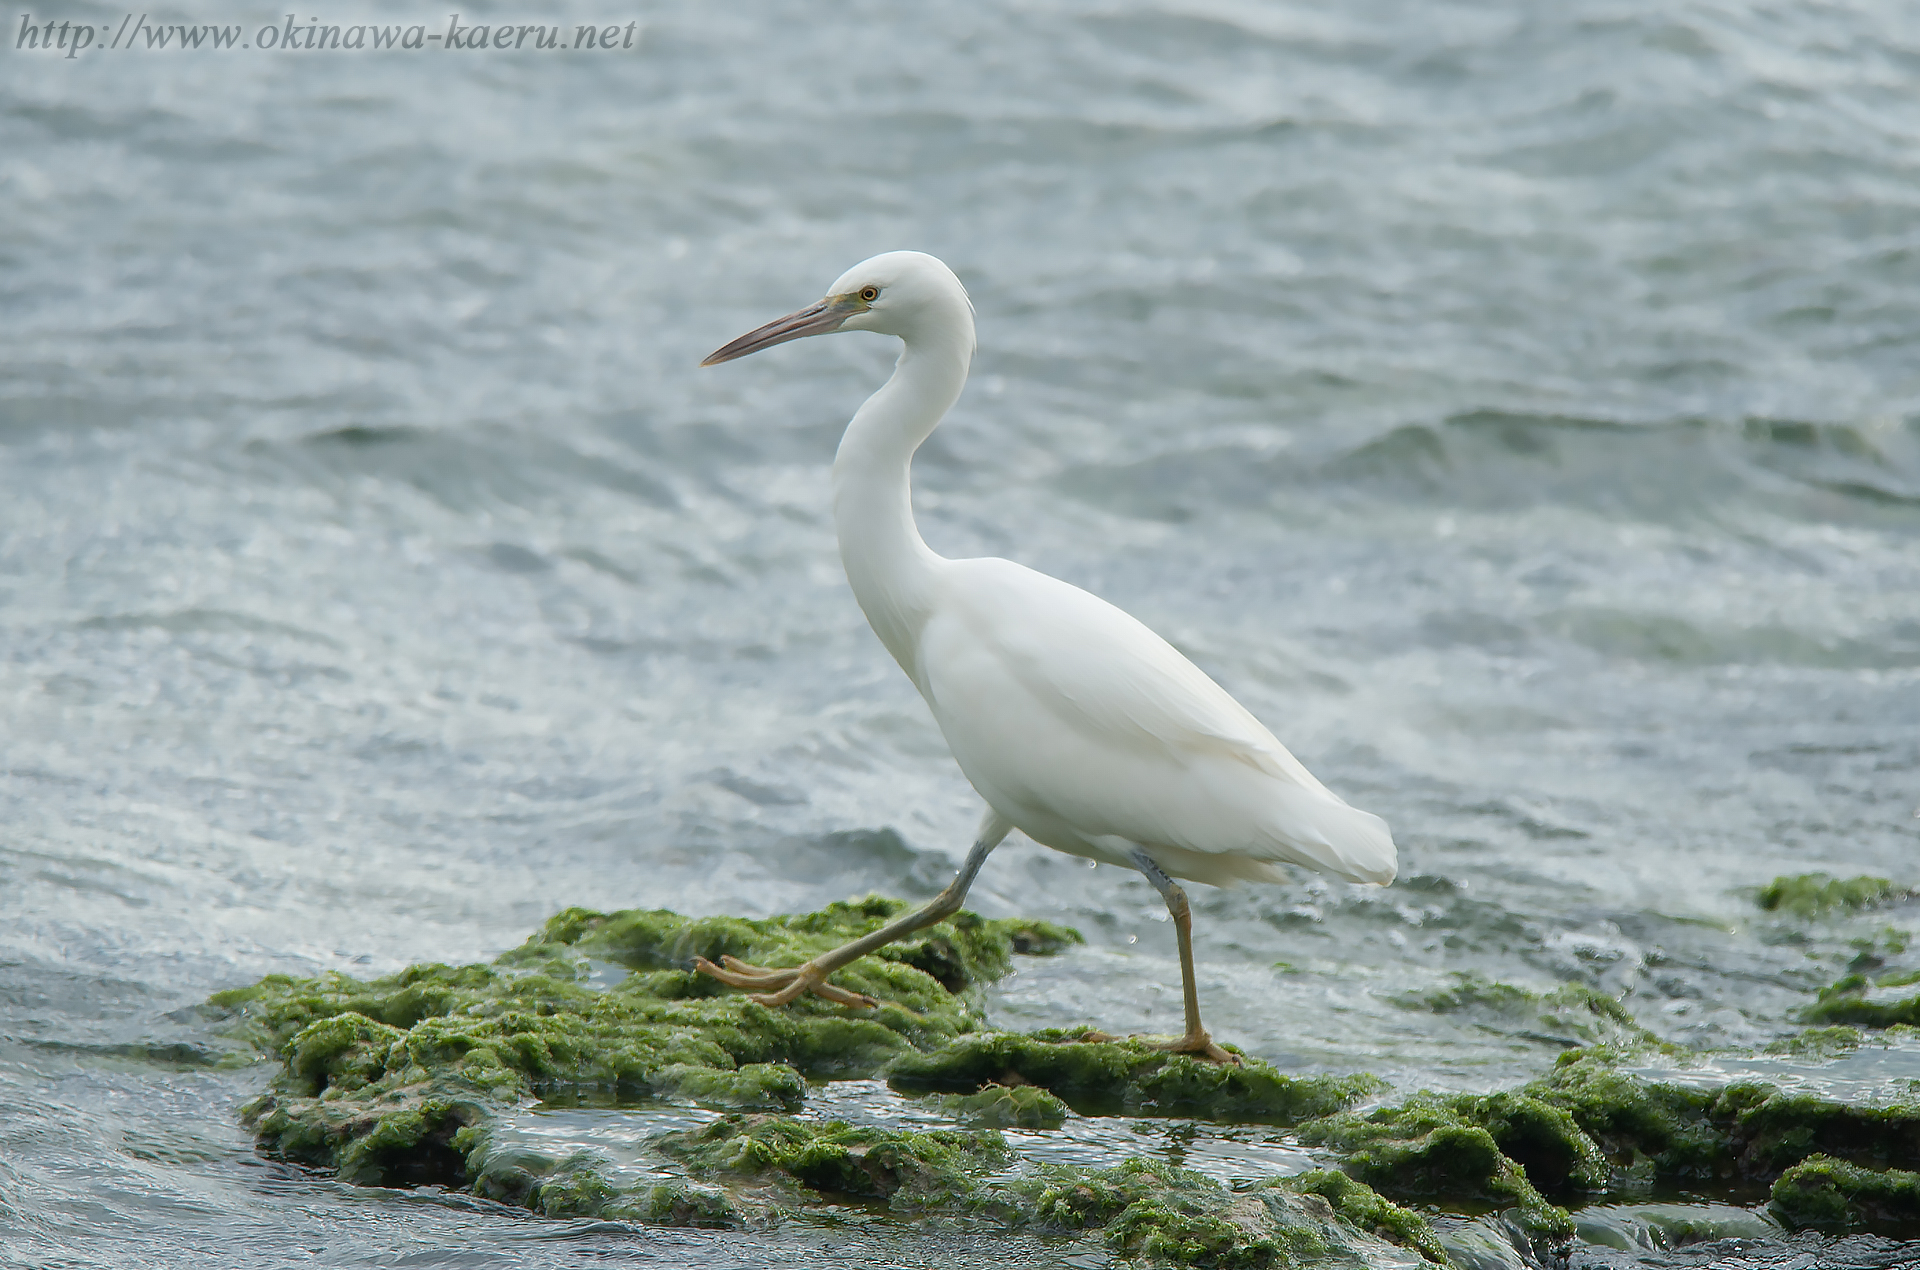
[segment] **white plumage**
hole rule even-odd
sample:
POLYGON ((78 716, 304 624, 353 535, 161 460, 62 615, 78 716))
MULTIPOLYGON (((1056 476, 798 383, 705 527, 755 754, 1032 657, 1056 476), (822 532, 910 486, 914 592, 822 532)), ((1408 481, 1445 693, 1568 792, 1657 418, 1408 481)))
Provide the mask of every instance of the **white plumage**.
POLYGON ((985 857, 1012 827, 1062 852, 1141 870, 1165 896, 1176 923, 1187 1008, 1187 1034, 1166 1047, 1232 1062, 1201 1029, 1193 979, 1187 901, 1171 876, 1219 885, 1279 879, 1290 862, 1358 882, 1387 883, 1396 875, 1396 852, 1385 822, 1344 802, 1314 778, 1256 718, 1169 644, 1133 617, 1081 589, 1000 558, 948 560, 927 549, 912 518, 909 469, 912 455, 957 400, 974 350, 973 312, 964 289, 944 263, 919 252, 894 252, 872 258, 844 274, 821 302, 743 336, 706 359, 714 365, 793 338, 839 330, 871 330, 903 339, 895 375, 854 414, 833 465, 835 522, 850 585, 873 628, 924 696, 963 772, 989 806, 977 840, 956 882, 929 907, 799 968, 700 965, 708 972, 743 987, 775 989, 759 999, 781 1004, 808 990, 859 1005, 872 1002, 826 983, 826 976, 855 957, 954 912, 985 857))
POLYGON ((1347 805, 1323 786, 1247 710, 1142 622, 1083 590, 1006 560, 941 561, 936 604, 920 635, 917 681, 963 772, 986 801, 1036 842, 1073 854, 1131 868, 1130 852, 1118 842, 1140 846, 1170 875, 1216 885, 1281 879, 1281 863, 1301 864, 1359 882, 1390 882, 1396 869, 1394 847, 1383 820, 1347 805))

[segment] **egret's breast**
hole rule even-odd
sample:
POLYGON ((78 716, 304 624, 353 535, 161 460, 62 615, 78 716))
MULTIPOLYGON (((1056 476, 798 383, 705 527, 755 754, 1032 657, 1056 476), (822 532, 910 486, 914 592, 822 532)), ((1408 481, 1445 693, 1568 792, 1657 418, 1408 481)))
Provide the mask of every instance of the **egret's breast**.
POLYGON ((925 697, 958 765, 982 796, 1032 838, 1071 849, 1050 839, 1075 836, 1061 820, 1054 802, 1082 743, 1045 703, 1004 667, 974 631, 948 614, 929 622, 922 635, 920 659, 925 697))

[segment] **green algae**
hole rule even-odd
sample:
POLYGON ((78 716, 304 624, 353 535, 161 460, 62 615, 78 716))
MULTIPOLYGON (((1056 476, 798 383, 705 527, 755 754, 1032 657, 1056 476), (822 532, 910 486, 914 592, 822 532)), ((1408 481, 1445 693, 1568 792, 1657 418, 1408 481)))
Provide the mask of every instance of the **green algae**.
MULTIPOLYGON (((242 1110, 265 1150, 371 1184, 466 1184, 477 1174, 452 1139, 505 1106, 528 1097, 672 1098, 728 1109, 798 1110, 807 1078, 872 1077, 902 1055, 946 1042, 980 1026, 966 992, 1007 969, 1015 949, 1057 950, 1079 939, 1076 933, 1044 923, 988 920, 963 912, 893 949, 850 965, 835 981, 884 1001, 878 1009, 854 1012, 813 997, 774 1011, 682 967, 691 956, 731 955, 788 965, 873 930, 906 907, 899 901, 870 897, 808 914, 762 919, 686 918, 661 910, 600 913, 570 908, 525 944, 488 965, 422 965, 366 982, 335 973, 305 980, 279 974, 211 998, 233 1034, 283 1061, 269 1091, 242 1110), (589 986, 586 955, 619 963, 637 972, 603 992, 589 986)), ((540 1211, 559 1203, 551 1179, 522 1189, 540 1211)))
MULTIPOLYGON (((1893 999, 1870 996, 1871 986, 1864 974, 1849 974, 1819 991, 1817 1000, 1801 1012, 1802 1020, 1809 1023, 1853 1026, 1882 1029, 1898 1026, 1920 1026, 1920 993, 1893 999)), ((1903 975, 1893 975, 1883 987, 1906 986, 1915 981, 1903 975)))
POLYGON ((1812 1094, 1783 1091, 1764 1083, 1737 1083, 1719 1091, 1709 1115, 1725 1124, 1736 1165, 1745 1176, 1766 1179, 1814 1155, 1833 1156, 1852 1163, 1878 1168, 1900 1165, 1920 1166, 1920 1099, 1866 1104, 1843 1103, 1812 1094))
POLYGON ((1424 1219, 1383 1200, 1343 1175, 1314 1173, 1302 1179, 1278 1179, 1236 1194, 1201 1174, 1137 1157, 1110 1169, 1090 1170, 1051 1166, 994 1190, 991 1200, 1011 1227, 1066 1233, 1098 1230, 1107 1249, 1125 1256, 1197 1266, 1260 1269, 1323 1260, 1377 1262, 1382 1243, 1405 1243, 1439 1264, 1448 1264, 1424 1219))
POLYGON ((1265 1232, 1237 1214, 1183 1205, 1139 1201, 1122 1210, 1106 1227, 1106 1242, 1111 1249, 1128 1255, 1175 1263, 1235 1270, 1293 1264, 1302 1260, 1324 1258, 1331 1249, 1315 1232, 1291 1224, 1265 1232))
POLYGON ((1765 1049, 1765 1053, 1812 1058, 1830 1058, 1850 1053, 1858 1049, 1865 1039, 1864 1034, 1857 1028, 1849 1026, 1810 1027, 1789 1037, 1782 1038, 1771 1043, 1765 1049))
POLYGON ((1920 1166, 1920 1099, 1855 1105, 1754 1081, 1734 1081, 1716 1088, 1652 1080, 1624 1068, 1648 1053, 1597 1048, 1565 1053, 1548 1075, 1518 1090, 1479 1095, 1423 1093, 1364 1113, 1341 1113, 1301 1124, 1300 1140, 1336 1152, 1342 1171, 1392 1198, 1451 1203, 1487 1203, 1508 1210, 1519 1227, 1538 1237, 1562 1239, 1572 1230, 1568 1214, 1549 1200, 1610 1193, 1644 1192, 1655 1185, 1714 1190, 1772 1182, 1810 1158, 1828 1156, 1848 1165, 1882 1171, 1920 1166))
POLYGON ((1341 1077, 1287 1077, 1259 1059, 1244 1058, 1240 1067, 1209 1063, 1156 1049, 1140 1040, 1085 1040, 1081 1029, 1051 1029, 1023 1035, 998 1032, 966 1034, 933 1051, 902 1054, 888 1069, 889 1084, 903 1092, 975 1092, 991 1084, 1040 1086, 1084 1115, 1182 1115, 1215 1120, 1289 1124, 1338 1111, 1387 1087, 1378 1078, 1365 1074, 1341 1077))
POLYGON ((833 1122, 820 1124, 785 1117, 732 1115, 698 1129, 665 1134, 654 1140, 656 1148, 685 1165, 694 1176, 776 1175, 802 1187, 832 1196, 882 1202, 897 1213, 969 1206, 980 1193, 980 1177, 1009 1163, 1012 1157, 1003 1137, 995 1130, 935 1130, 915 1132, 833 1122))
POLYGON ((1822 871, 1803 874, 1777 877, 1760 889, 1756 897, 1757 906, 1766 911, 1783 911, 1805 918, 1817 917, 1836 911, 1858 911, 1904 897, 1908 892, 1896 887, 1889 879, 1864 875, 1842 880, 1822 871))
POLYGON ((610 1218, 681 1227, 739 1228, 765 1220, 764 1208, 737 1201, 720 1188, 682 1181, 641 1185, 623 1193, 610 1179, 612 1164, 594 1151, 578 1150, 558 1159, 526 1147, 500 1144, 484 1125, 469 1127, 455 1137, 454 1146, 465 1154, 469 1183, 467 1189, 477 1196, 556 1218, 610 1218))
POLYGON ((1595 1050, 1564 1055, 1549 1076, 1526 1087, 1524 1092, 1563 1108, 1615 1165, 1614 1188, 1630 1188, 1634 1180, 1698 1186, 1703 1183, 1770 1182, 1801 1161, 1821 1153, 1869 1167, 1920 1166, 1920 1098, 1857 1105, 1756 1081, 1734 1081, 1714 1089, 1649 1080, 1619 1069, 1632 1055, 1595 1050))
POLYGON ((281 1157, 333 1171, 344 1181, 352 1184, 406 1187, 425 1185, 461 1186, 469 1179, 465 1151, 459 1142, 462 1131, 485 1122, 493 1110, 484 1094, 458 1081, 439 1080, 385 1092, 375 1100, 301 1098, 269 1093, 242 1107, 242 1116, 264 1146, 281 1157))
POLYGON ((1576 1046, 1610 1042, 1644 1042, 1652 1039, 1620 1002, 1608 995, 1581 984, 1564 984, 1544 994, 1471 973, 1456 972, 1447 986, 1432 991, 1402 993, 1388 999, 1403 1009, 1430 1011, 1434 1013, 1490 1016, 1510 1025, 1506 1030, 1556 1044, 1576 1046))
POLYGON ((1194 1208, 1195 1197, 1212 1197, 1211 1183, 1204 1176, 1156 1162, 1135 1158, 1111 1169, 1085 1170, 1054 1166, 1042 1169, 1037 1176, 1023 1180, 1012 1189, 1022 1224, 1066 1231, 1105 1227, 1123 1212, 1137 1205, 1194 1208))
POLYGON ((1067 1105, 1048 1091, 1032 1085, 1010 1086, 990 1084, 973 1093, 938 1095, 933 1100, 936 1106, 963 1123, 982 1127, 1054 1130, 1064 1123, 1069 1113, 1067 1105))
POLYGON ((1041 1230, 1093 1230, 1114 1253, 1223 1268, 1278 1265, 1365 1243, 1375 1231, 1430 1243, 1417 1217, 1355 1182, 1237 1196, 1202 1175, 1138 1161, 1108 1171, 1053 1167, 1009 1183, 1010 1150, 993 1125, 1044 1129, 1064 1122, 1067 1104, 1046 1086, 1143 1111, 1292 1122, 1336 1111, 1384 1087, 1371 1077, 1289 1079, 1261 1063, 1221 1068, 1130 1041, 1085 1041, 1079 1033, 983 1034, 963 993, 1005 964, 1014 947, 1060 948, 1068 937, 1036 924, 962 921, 900 957, 855 964, 840 981, 898 1004, 856 1013, 816 1000, 770 1011, 682 969, 685 958, 726 954, 778 964, 845 941, 899 910, 894 902, 864 902, 762 922, 571 910, 491 966, 423 965, 377 979, 273 977, 215 998, 233 1030, 283 1061, 271 1090, 242 1110, 264 1149, 368 1186, 442 1185, 549 1216, 736 1228, 790 1217, 827 1202, 1041 1230), (497 1137, 499 1111, 528 1098, 681 1098, 733 1111, 701 1129, 657 1136, 648 1148, 685 1170, 687 1180, 622 1187, 609 1160, 584 1150, 557 1159, 497 1137), (801 1121, 788 1114, 805 1099, 804 1076, 871 1075, 927 1060, 910 1074, 950 1087, 941 1104, 969 1128, 915 1131, 801 1121), (604 992, 589 985, 587 955, 633 971, 604 992))
POLYGON ((1730 1175, 1726 1135, 1708 1117, 1714 1095, 1691 1087, 1647 1080, 1622 1070, 1619 1064, 1641 1057, 1636 1052, 1597 1048, 1563 1053, 1547 1076, 1524 1087, 1524 1092, 1566 1110, 1580 1128, 1622 1172, 1615 1184, 1710 1180, 1730 1175))
POLYGON ((469 1190, 482 1198, 526 1208, 550 1216, 597 1216, 615 1197, 614 1188, 604 1180, 605 1161, 584 1150, 558 1159, 536 1151, 498 1147, 484 1126, 470 1126, 454 1137, 454 1147, 461 1152, 469 1190))
POLYGON ((1003 1137, 991 1129, 914 1131, 797 1120, 791 1117, 734 1115, 698 1129, 660 1135, 653 1144, 698 1177, 752 1183, 792 1204, 803 1191, 829 1202, 864 1203, 902 1214, 934 1214, 988 1221, 998 1227, 1068 1234, 1094 1231, 1109 1250, 1128 1257, 1220 1268, 1261 1268, 1353 1253, 1375 1239, 1410 1247, 1441 1265, 1447 1262, 1429 1223, 1343 1175, 1319 1172, 1235 1194, 1203 1174, 1135 1158, 1107 1170, 1050 1165, 1010 1179, 1004 1176, 1012 1155, 1003 1137))
POLYGON ((1345 1172, 1389 1195, 1429 1199, 1482 1202, 1513 1211, 1516 1223, 1530 1234, 1553 1242, 1572 1237, 1573 1222, 1565 1210, 1549 1202, 1528 1174, 1531 1166, 1554 1191, 1602 1188, 1608 1179, 1607 1161, 1565 1110, 1516 1092, 1482 1096, 1421 1093, 1402 1103, 1362 1114, 1342 1113, 1303 1124, 1298 1131, 1302 1142, 1338 1151, 1345 1172))
MULTIPOLYGON (((1555 1201, 1662 1185, 1698 1190, 1773 1184, 1776 1211, 1797 1224, 1881 1228, 1908 1202, 1920 1154, 1920 1098, 1861 1107, 1746 1080, 1709 1088, 1634 1073, 1660 1046, 1583 1045, 1525 1088, 1480 1095, 1424 1093, 1360 1113, 1350 1109, 1386 1088, 1376 1077, 1290 1077, 1257 1060, 1226 1067, 1074 1029, 1016 1035, 982 1030, 973 993, 1020 950, 1060 949, 1075 938, 1053 926, 959 916, 899 950, 850 965, 835 981, 890 1003, 856 1011, 811 998, 771 1011, 685 968, 693 955, 788 965, 871 930, 905 905, 871 897, 810 914, 755 920, 567 910, 523 946, 484 966, 421 965, 378 979, 273 977, 213 999, 234 1033, 282 1060, 270 1090, 242 1110, 265 1150, 368 1186, 446 1185, 549 1216, 729 1228, 797 1218, 828 1204, 1033 1231, 1088 1232, 1118 1256, 1210 1266, 1263 1267, 1345 1254, 1376 1237, 1443 1264, 1445 1249, 1426 1218, 1397 1202, 1498 1208, 1542 1250, 1564 1247, 1574 1223, 1555 1201), (1071 1108, 1082 1114, 1166 1115, 1293 1126, 1337 1166, 1230 1192, 1200 1175, 1140 1160, 1107 1170, 1043 1166, 1015 1176, 1003 1129, 1057 1129, 1071 1108), (495 1139, 500 1110, 532 1097, 603 1102, 671 1098, 731 1113, 701 1129, 657 1137, 648 1147, 688 1177, 623 1185, 609 1160, 584 1150, 557 1159, 495 1139), (809 1078, 877 1077, 919 1096, 965 1127, 914 1132, 797 1120, 809 1078), (591 985, 589 957, 632 972, 604 991, 591 985)), ((1541 1017, 1562 1011, 1562 1030, 1619 1036, 1632 1020, 1614 1000, 1585 990, 1541 994, 1465 975, 1442 992, 1403 1006, 1541 1017)), ((1796 1053, 1824 1053, 1860 1043, 1851 1026, 1802 1032, 1796 1053)))
POLYGON ((1920 1237, 1920 1172, 1865 1168, 1823 1154, 1811 1156, 1786 1170, 1773 1186, 1771 1211, 1794 1227, 1811 1227, 1837 1233, 1866 1230, 1902 1238, 1920 1237))
POLYGON ((1283 1179, 1278 1184, 1301 1194, 1315 1194, 1326 1200, 1334 1213, 1347 1224, 1398 1245, 1413 1249, 1426 1259, 1441 1265, 1449 1265, 1449 1260, 1430 1222, 1421 1214, 1387 1200, 1367 1185, 1342 1172, 1320 1169, 1283 1179))
MULTIPOLYGON (((871 894, 859 900, 837 902, 815 912, 758 919, 718 916, 690 919, 667 910, 633 910, 604 914, 581 908, 568 909, 549 920, 542 932, 500 960, 501 965, 540 965, 558 952, 599 957, 640 971, 687 969, 697 956, 715 962, 729 955, 759 966, 793 966, 870 933, 909 909, 907 902, 871 894)), ((834 980, 855 989, 852 973, 866 962, 879 961, 914 967, 951 994, 995 981, 1010 972, 1012 954, 1048 955, 1085 941, 1073 929, 1027 919, 990 920, 964 910, 950 918, 881 948, 834 980)))
POLYGON ((904 905, 874 897, 810 914, 754 921, 732 918, 685 919, 663 911, 598 914, 574 908, 554 918, 540 935, 489 965, 424 965, 364 983, 338 974, 305 980, 273 975, 250 987, 216 994, 211 1003, 232 1013, 257 1046, 286 1058, 288 1091, 314 1096, 331 1086, 350 1091, 413 1069, 444 1074, 451 1069, 481 1085, 544 1093, 559 1087, 602 1087, 628 1096, 712 1096, 718 1101, 793 1103, 799 1091, 789 1078, 762 1071, 732 1078, 710 1075, 778 1063, 810 1076, 872 1075, 901 1052, 947 1039, 978 1027, 972 1007, 915 959, 969 988, 988 972, 1004 972, 1014 945, 1058 948, 1074 936, 1027 922, 990 922, 965 912, 929 930, 899 957, 875 956, 849 966, 837 979, 888 1003, 862 1016, 811 997, 779 1011, 762 1008, 709 979, 670 966, 691 956, 739 955, 774 962, 801 959, 874 929, 904 905), (603 993, 588 986, 577 955, 586 952, 643 970, 603 993))
POLYGON ((600 1173, 597 1160, 571 1161, 542 1182, 533 1197, 532 1207, 542 1215, 553 1218, 599 1217, 610 1213, 619 1197, 618 1190, 600 1173))
POLYGON ((1539 994, 1516 986, 1493 980, 1468 972, 1454 972, 1450 987, 1424 993, 1412 992, 1399 994, 1389 999, 1396 1005, 1410 1009, 1424 1009, 1437 1013, 1452 1013, 1478 1006, 1486 1006, 1503 1013, 1515 1012, 1532 1007, 1539 999, 1539 994))
POLYGON ((724 1192, 714 1189, 663 1183, 647 1187, 636 1194, 620 1211, 628 1219, 655 1225, 678 1227, 736 1228, 747 1224, 740 1211, 724 1192))

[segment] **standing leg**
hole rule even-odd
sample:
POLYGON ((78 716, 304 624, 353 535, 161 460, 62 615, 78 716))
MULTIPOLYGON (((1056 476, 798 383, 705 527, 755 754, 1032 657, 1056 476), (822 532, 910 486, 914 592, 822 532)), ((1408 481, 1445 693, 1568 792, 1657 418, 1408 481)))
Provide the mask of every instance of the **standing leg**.
POLYGON ((703 958, 694 958, 695 969, 735 987, 772 990, 752 993, 750 999, 768 1007, 784 1005, 809 992, 840 1003, 872 1008, 882 1004, 873 998, 828 984, 825 977, 860 957, 913 932, 936 923, 958 911, 972 883, 990 853, 1012 829, 1012 823, 990 808, 984 817, 971 850, 952 883, 924 908, 902 917, 865 936, 793 968, 769 969, 749 965, 729 955, 722 955, 720 967, 703 958))
POLYGON ((1166 903, 1175 926, 1183 983, 1186 1030, 1184 1037, 1157 1047, 1180 1053, 1193 1053, 1215 1062, 1240 1065, 1239 1058, 1215 1045, 1201 1023, 1190 934, 1191 924, 1189 904, 1184 890, 1173 881, 1142 848, 1132 852, 1132 861, 1160 894, 1166 903))

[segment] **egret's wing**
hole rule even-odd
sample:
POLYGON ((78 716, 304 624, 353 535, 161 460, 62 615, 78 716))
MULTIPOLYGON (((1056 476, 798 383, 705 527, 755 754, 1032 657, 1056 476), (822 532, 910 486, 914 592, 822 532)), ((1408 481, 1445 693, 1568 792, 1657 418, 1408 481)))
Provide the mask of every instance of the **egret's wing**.
POLYGON ((1039 700, 1048 703, 1103 744, 1150 748, 1177 762, 1205 755, 1227 756, 1327 798, 1337 800, 1249 711, 1157 634, 1123 610, 1069 584, 1001 559, 955 562, 974 567, 959 608, 977 640, 1039 700))
POLYGON ((1200 878, 1265 875, 1262 863, 1289 860, 1368 882, 1391 880, 1396 856, 1384 821, 1348 805, 1318 782, 1255 717, 1156 634, 1124 612, 1070 585, 1001 560, 954 561, 938 629, 924 643, 936 663, 923 667, 922 687, 974 783, 1014 795, 1082 837, 1113 834, 1148 847, 1178 848, 1184 855, 1161 862, 1177 875, 1200 878))

